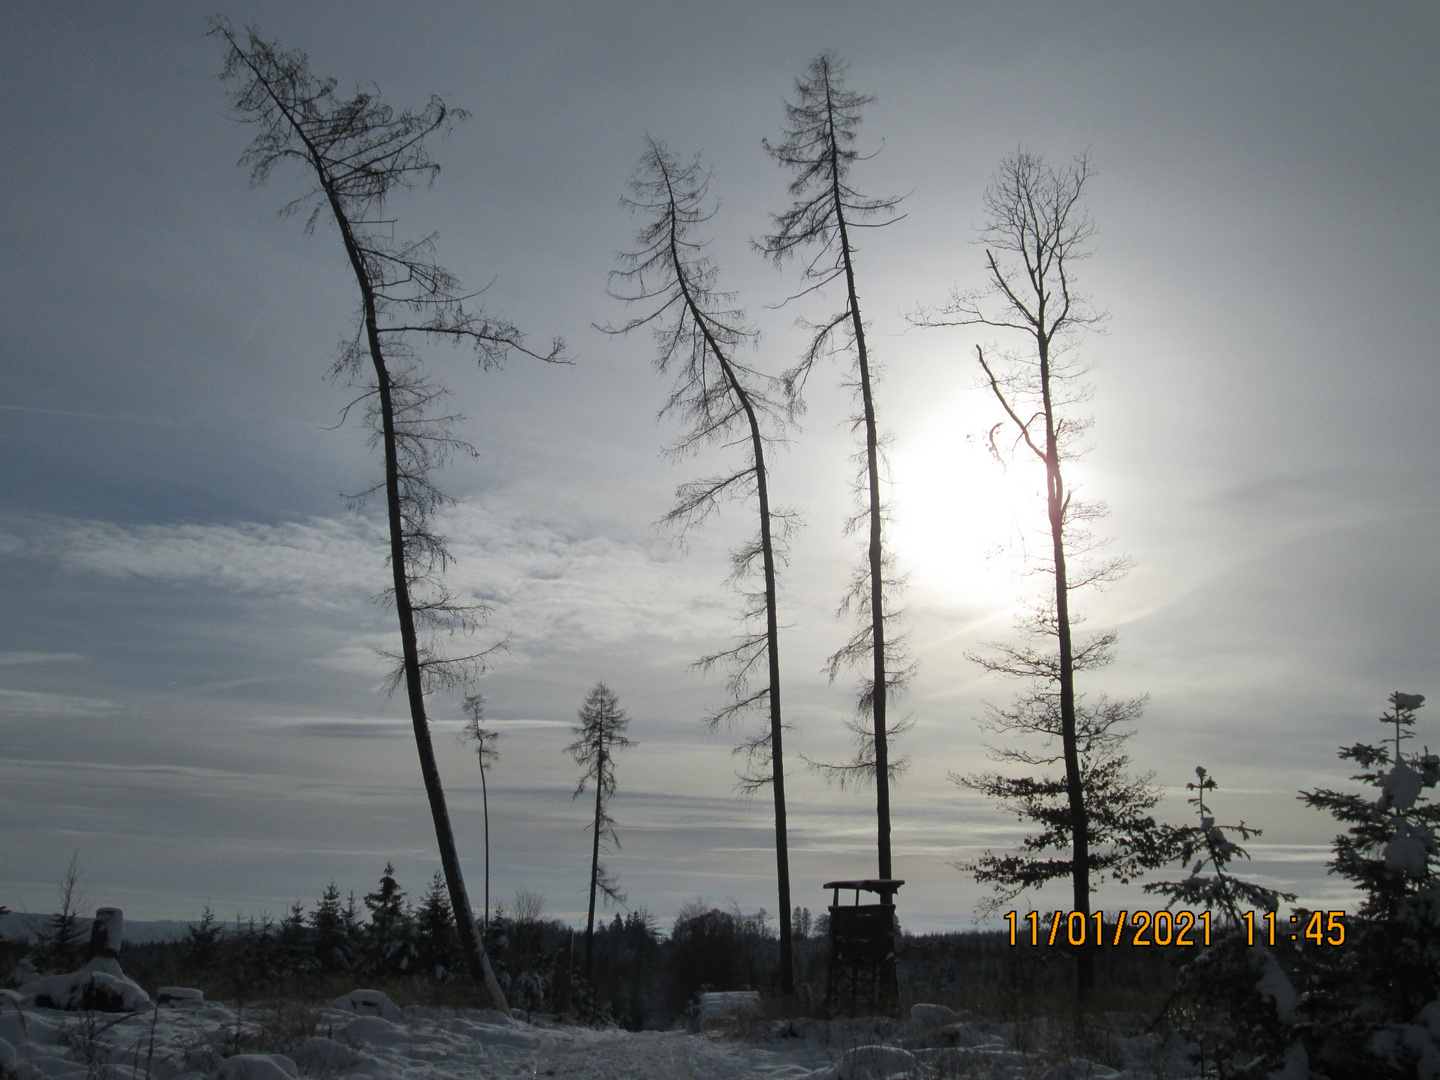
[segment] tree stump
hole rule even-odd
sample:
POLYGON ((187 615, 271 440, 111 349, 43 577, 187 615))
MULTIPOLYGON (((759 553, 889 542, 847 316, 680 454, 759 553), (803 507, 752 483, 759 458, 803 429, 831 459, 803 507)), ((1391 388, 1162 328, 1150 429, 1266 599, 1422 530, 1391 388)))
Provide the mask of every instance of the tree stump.
POLYGON ((100 957, 114 960, 118 958, 123 936, 123 912, 120 908, 107 907, 97 909, 93 923, 86 957, 87 961, 100 957))

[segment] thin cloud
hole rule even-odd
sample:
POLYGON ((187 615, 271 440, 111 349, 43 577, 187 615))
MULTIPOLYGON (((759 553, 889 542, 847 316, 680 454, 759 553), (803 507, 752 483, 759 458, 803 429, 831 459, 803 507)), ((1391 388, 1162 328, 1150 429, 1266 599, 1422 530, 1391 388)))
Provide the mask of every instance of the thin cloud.
POLYGON ((0 689, 0 717, 22 719, 77 719, 104 716, 118 708, 117 704, 108 700, 63 694, 0 689))

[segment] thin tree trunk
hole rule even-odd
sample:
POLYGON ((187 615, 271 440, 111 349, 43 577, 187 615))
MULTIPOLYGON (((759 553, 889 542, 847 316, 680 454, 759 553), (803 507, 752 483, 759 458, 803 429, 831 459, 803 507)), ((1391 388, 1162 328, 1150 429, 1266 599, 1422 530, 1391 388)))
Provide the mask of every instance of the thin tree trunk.
MULTIPOLYGON (((324 164, 324 157, 306 134, 303 124, 249 57, 243 58, 303 144, 334 216, 362 296, 366 338, 376 376, 381 411, 385 464, 386 501, 396 610, 400 629, 407 694, 420 764, 456 925, 473 981, 484 984, 496 1008, 508 1015, 508 1004, 491 967, 469 903, 428 727, 421 682, 417 640, 405 564, 403 527, 400 504, 398 459, 391 385, 378 328, 375 291, 349 219, 324 164)), ((228 30, 225 37, 238 49, 228 30)))
POLYGON ((488 796, 483 758, 480 764, 480 771, 482 782, 482 801, 484 825, 485 865, 485 904, 483 921, 482 925, 487 929, 490 909, 490 843, 488 821, 488 796))
POLYGON ((776 855, 779 911, 780 963, 780 992, 787 996, 794 993, 792 929, 790 923, 791 901, 783 759, 783 736, 778 648, 777 587, 768 491, 768 477, 758 421, 749 398, 727 362, 722 357, 721 362, 733 389, 740 398, 750 424, 756 474, 766 601, 766 620, 770 715, 771 774, 775 811, 776 855))
MULTIPOLYGON (((1060 668, 1059 672, 1063 754, 1065 763, 1067 793, 1072 825, 1072 909, 1089 916, 1091 893, 1089 878, 1088 826, 1078 754, 1072 637, 1068 608, 1068 587, 1064 541, 1064 517, 1068 500, 1063 484, 1049 381, 1049 340, 1042 335, 1038 338, 1042 397, 1046 426, 1047 507, 1051 530, 1055 576, 1056 617, 1060 668)), ((1079 950, 1077 954, 1077 994, 1084 996, 1093 986, 1093 957, 1089 950, 1079 950)), ((1043 321, 1044 307, 1042 298, 1040 312, 1043 321)))
POLYGON ((424 784, 432 816, 455 922, 473 981, 484 984, 496 1009, 508 1014, 508 1004, 487 957, 467 895, 443 789, 429 731, 419 665, 418 646, 406 569, 400 495, 398 457, 390 379, 379 334, 373 288, 345 214, 327 183, 326 191, 362 294, 367 340, 375 373, 380 404, 385 462, 386 500, 395 606, 400 629, 407 695, 424 784))
POLYGON ((675 232, 670 230, 670 258, 686 304, 712 355, 718 361, 750 424, 750 444, 755 462, 756 499, 760 510, 760 554, 765 572, 765 645, 770 682, 770 784, 775 794, 775 874, 780 906, 780 995, 795 993, 795 964, 791 928, 791 848, 785 810, 785 738, 780 717, 780 638, 775 579, 775 543, 770 526, 770 481, 765 465, 765 441, 760 434, 760 424, 749 396, 714 337, 679 268, 684 265, 675 246, 675 232))
POLYGON ((599 869, 598 861, 600 841, 601 820, 603 805, 603 781, 604 747, 602 738, 599 749, 596 773, 596 801, 588 909, 584 977, 587 984, 591 983, 593 972, 593 941, 595 908, 599 869))
POLYGON ((716 342, 679 269, 682 264, 671 232, 671 257, 685 301, 711 352, 720 364, 732 389, 742 404, 750 429, 756 478, 766 602, 767 655, 769 684, 771 781, 775 808, 776 853, 780 944, 780 988, 783 995, 794 994, 793 942, 790 922, 791 898, 788 856, 788 834, 783 759, 783 735, 778 647, 777 585, 768 489, 768 474, 759 422, 749 396, 716 342))
POLYGON ((770 686, 769 690, 771 721, 771 775, 775 812, 776 856, 779 910, 780 992, 787 997, 794 993, 793 947, 792 939, 790 877, 788 859, 788 842, 783 760, 783 732, 781 710, 776 581, 768 492, 768 481, 759 431, 748 398, 742 397, 752 425, 752 439, 755 457, 766 595, 767 644, 770 686))
MULTIPOLYGON (((878 877, 884 880, 892 877, 890 803, 887 734, 887 679, 883 594, 883 549, 878 464, 878 442, 867 347, 856 287, 851 248, 840 189, 838 147, 832 119, 830 129, 831 181, 853 332, 856 341, 866 440, 866 463, 869 506, 868 554, 872 629, 872 705, 877 803, 878 877)), ((827 81, 827 109, 832 107, 827 81)))

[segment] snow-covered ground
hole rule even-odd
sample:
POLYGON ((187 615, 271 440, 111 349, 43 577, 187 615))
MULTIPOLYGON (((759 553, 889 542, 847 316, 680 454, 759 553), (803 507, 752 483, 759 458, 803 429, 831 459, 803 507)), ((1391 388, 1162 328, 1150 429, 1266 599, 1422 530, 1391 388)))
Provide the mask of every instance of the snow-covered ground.
POLYGON ((11 991, 0 997, 0 1075, 21 1080, 280 1080, 529 1080, 534 1077, 579 1080, 889 1080, 958 1077, 992 1080, 1175 1077, 1186 1074, 1175 1048, 1163 1048, 1156 1037, 1124 1032, 1122 1023, 1105 1036, 1109 1055, 1123 1072, 1064 1052, 1043 1020, 1023 1033, 1013 1025, 966 1020, 939 1006, 916 1006, 909 1021, 760 1021, 704 1033, 599 1030, 516 1019, 494 1011, 409 1007, 401 1010, 375 991, 355 993, 317 1010, 285 1009, 243 1012, 191 996, 130 1013, 74 1012, 42 1007, 11 991))

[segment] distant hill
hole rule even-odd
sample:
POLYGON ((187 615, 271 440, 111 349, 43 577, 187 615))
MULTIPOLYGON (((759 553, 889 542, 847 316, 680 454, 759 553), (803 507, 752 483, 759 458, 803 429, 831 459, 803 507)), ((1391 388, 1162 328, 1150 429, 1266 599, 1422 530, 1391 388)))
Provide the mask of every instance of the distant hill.
MULTIPOLYGON (((124 924, 123 942, 138 945, 182 939, 191 923, 173 920, 133 921, 127 918, 124 924)), ((12 940, 36 940, 39 928, 52 916, 44 914, 12 912, 0 915, 0 937, 12 940)), ((88 937, 91 918, 87 916, 81 918, 82 936, 88 937)))

